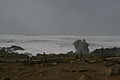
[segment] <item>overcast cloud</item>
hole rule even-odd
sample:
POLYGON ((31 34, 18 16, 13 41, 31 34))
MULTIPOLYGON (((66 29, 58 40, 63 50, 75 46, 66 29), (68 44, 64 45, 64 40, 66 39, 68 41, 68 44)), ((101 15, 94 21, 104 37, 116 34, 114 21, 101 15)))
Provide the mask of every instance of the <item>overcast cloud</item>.
POLYGON ((72 35, 78 34, 76 35, 120 35, 120 0, 0 0, 0 34, 58 34, 62 35, 65 34, 69 35, 73 34, 72 35))

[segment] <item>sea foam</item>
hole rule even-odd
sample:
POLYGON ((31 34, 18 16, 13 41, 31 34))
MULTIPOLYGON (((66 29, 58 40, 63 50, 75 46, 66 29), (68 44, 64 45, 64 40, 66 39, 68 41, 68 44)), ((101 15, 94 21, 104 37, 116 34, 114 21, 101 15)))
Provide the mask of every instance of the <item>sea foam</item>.
POLYGON ((118 36, 81 36, 65 35, 28 35, 30 36, 26 35, 0 35, 0 45, 1 47, 5 46, 4 47, 8 46, 17 45, 22 47, 25 48, 25 51, 18 51, 19 53, 23 53, 28 52, 33 54, 34 55, 38 54, 36 53, 41 53, 46 52, 47 54, 54 53, 58 54, 59 53, 67 53, 69 51, 75 51, 75 49, 73 43, 75 41, 79 39, 86 39, 87 43, 88 41, 90 51, 92 51, 98 48, 105 47, 105 48, 108 47, 108 48, 115 47, 120 47, 120 37, 118 36))

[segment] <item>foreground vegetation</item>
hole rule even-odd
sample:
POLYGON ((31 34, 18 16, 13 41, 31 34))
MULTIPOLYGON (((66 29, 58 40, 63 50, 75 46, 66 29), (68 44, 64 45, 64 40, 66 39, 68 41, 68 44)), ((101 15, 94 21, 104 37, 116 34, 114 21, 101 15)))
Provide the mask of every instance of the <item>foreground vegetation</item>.
POLYGON ((113 58, 106 58, 106 60, 104 60, 101 58, 86 58, 76 59, 70 58, 63 60, 64 61, 58 60, 59 61, 54 60, 50 62, 47 62, 47 63, 44 61, 40 63, 41 62, 33 60, 35 61, 18 62, 10 63, 6 62, 6 63, 1 62, 0 65, 0 80, 102 80, 120 80, 120 57, 114 57, 116 58, 111 57, 113 58))
MULTIPOLYGON (((19 54, 12 51, 11 51, 11 47, 9 48, 2 48, 0 51, 0 80, 102 80, 120 80, 120 56, 118 55, 119 54, 110 56, 112 52, 116 53, 119 52, 119 48, 105 49, 96 50, 90 54, 86 55, 82 53, 78 54, 73 53, 73 51, 71 51, 66 54, 44 54, 46 53, 40 54, 35 55, 37 56, 31 56, 31 58, 29 53, 23 54, 19 54), (107 52, 107 55, 104 54, 107 52), (108 54, 108 53, 110 53, 109 57, 108 54), (96 54, 98 55, 95 55, 96 54)), ((12 49, 13 51, 13 47, 16 49, 23 49, 17 46, 14 46, 13 45, 12 49)))

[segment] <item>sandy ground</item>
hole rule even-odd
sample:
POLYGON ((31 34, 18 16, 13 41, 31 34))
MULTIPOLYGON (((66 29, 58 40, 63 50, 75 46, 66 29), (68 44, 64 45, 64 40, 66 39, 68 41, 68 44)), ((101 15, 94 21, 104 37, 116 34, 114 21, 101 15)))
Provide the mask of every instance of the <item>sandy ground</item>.
POLYGON ((120 80, 120 76, 109 75, 105 75, 106 72, 104 72, 108 69, 115 68, 119 68, 120 70, 120 66, 119 64, 117 65, 118 64, 109 67, 105 67, 105 63, 104 62, 102 63, 98 63, 86 64, 85 62, 81 61, 75 61, 77 62, 65 63, 55 63, 39 64, 34 64, 18 63, 0 63, 0 80, 80 80, 80 77, 85 74, 90 75, 88 76, 92 78, 92 80, 120 80))

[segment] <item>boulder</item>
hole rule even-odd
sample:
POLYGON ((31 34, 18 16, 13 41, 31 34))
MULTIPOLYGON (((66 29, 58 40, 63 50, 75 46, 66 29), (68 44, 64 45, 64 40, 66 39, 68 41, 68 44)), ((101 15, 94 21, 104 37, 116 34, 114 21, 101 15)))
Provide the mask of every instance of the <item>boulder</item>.
POLYGON ((19 46, 14 45, 9 48, 12 49, 14 51, 21 50, 25 50, 25 49, 19 46))
POLYGON ((14 51, 21 50, 25 50, 25 49, 19 46, 14 45, 10 47, 0 47, 0 53, 13 53, 14 51))
POLYGON ((89 45, 84 38, 83 40, 82 40, 78 40, 74 42, 75 50, 76 48, 76 53, 79 54, 83 53, 84 54, 88 54, 89 52, 89 47, 88 49, 89 45))

